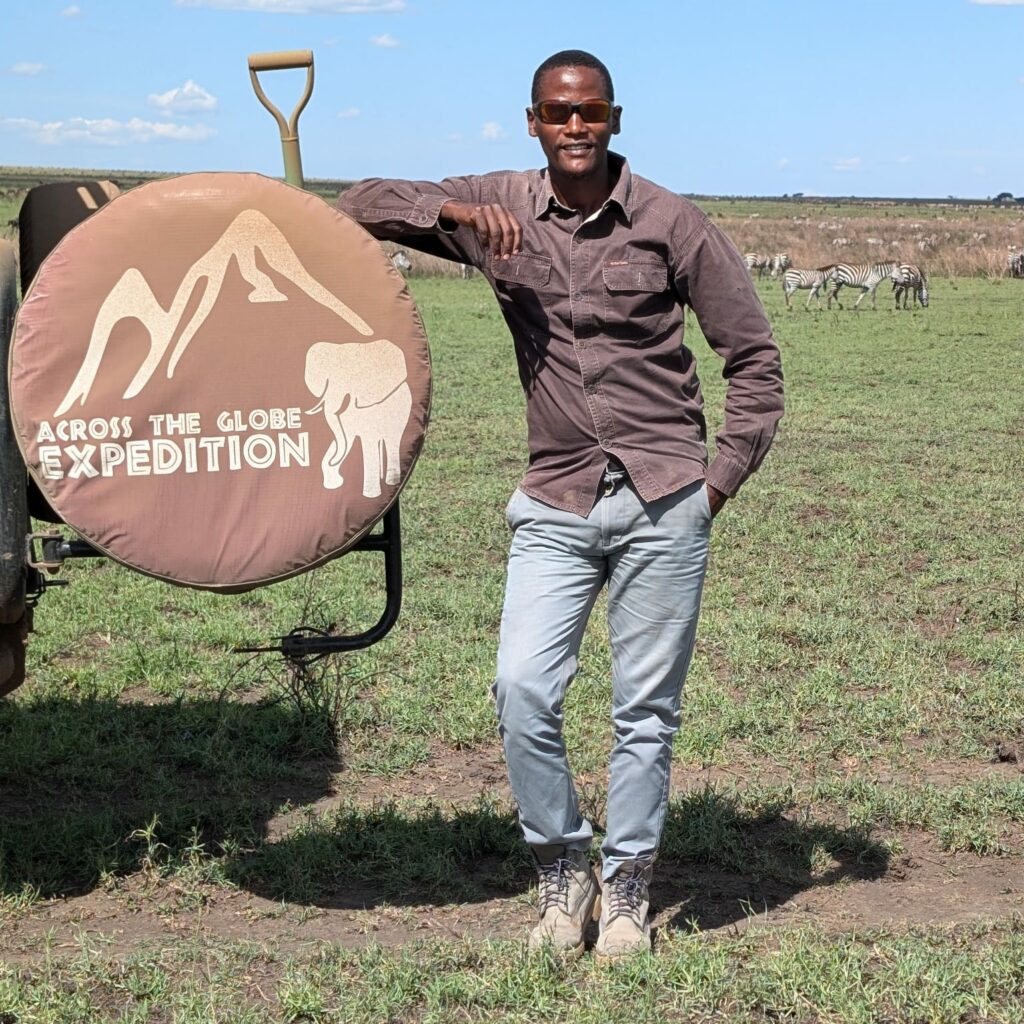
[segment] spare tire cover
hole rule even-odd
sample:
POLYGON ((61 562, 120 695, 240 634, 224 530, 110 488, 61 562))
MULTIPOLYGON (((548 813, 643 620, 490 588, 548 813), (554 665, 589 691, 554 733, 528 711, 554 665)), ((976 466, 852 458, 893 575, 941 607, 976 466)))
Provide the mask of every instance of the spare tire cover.
POLYGON ((16 433, 28 469, 65 523, 119 562, 171 583, 237 592, 303 572, 344 552, 377 521, 398 496, 421 448, 430 405, 430 365, 425 331, 404 281, 372 236, 317 196, 257 174, 204 173, 159 180, 122 194, 69 233, 41 265, 18 314, 10 357, 10 397, 16 433))

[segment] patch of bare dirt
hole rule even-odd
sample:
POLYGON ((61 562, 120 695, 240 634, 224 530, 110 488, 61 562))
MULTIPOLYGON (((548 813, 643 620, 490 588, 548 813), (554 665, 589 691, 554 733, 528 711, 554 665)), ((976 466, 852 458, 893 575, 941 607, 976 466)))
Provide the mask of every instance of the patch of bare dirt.
MULTIPOLYGON (((328 898, 301 904, 284 902, 242 888, 180 883, 139 872, 111 886, 37 904, 5 922, 0 939, 0 956, 13 962, 33 962, 48 948, 56 955, 74 955, 84 940, 110 957, 196 938, 206 941, 244 941, 288 952, 323 942, 358 948, 372 942, 393 947, 422 939, 509 938, 525 935, 533 916, 528 869, 509 882, 507 865, 485 859, 463 870, 479 896, 460 902, 445 902, 429 891, 388 891, 365 880, 336 880, 328 898)), ((1019 848, 1002 857, 943 852, 931 835, 910 831, 888 836, 901 852, 861 863, 856 852, 844 847, 841 825, 824 824, 821 834, 834 833, 838 842, 824 841, 812 859, 793 854, 780 872, 731 871, 694 859, 660 858, 651 892, 655 928, 714 931, 809 924, 837 932, 871 928, 958 924, 1003 918, 1024 913, 1024 856, 1019 848)), ((512 804, 499 746, 454 751, 437 744, 427 762, 393 779, 333 773, 330 791, 311 784, 308 805, 276 816, 268 822, 267 840, 281 841, 302 817, 353 802, 366 806, 400 799, 430 799, 442 807, 470 808, 483 794, 502 808, 512 804)), ((994 746, 991 763, 930 761, 918 773, 872 771, 873 780, 894 783, 904 779, 950 786, 990 777, 1020 777, 1018 739, 994 746)), ((677 793, 700 791, 711 785, 740 786, 754 778, 763 783, 792 781, 792 767, 746 758, 741 767, 702 768, 683 764, 676 767, 672 786, 677 793)), ((744 837, 785 857, 804 840, 799 822, 784 814, 768 821, 742 821, 744 837)), ((861 767, 855 758, 828 766, 828 771, 854 775, 861 767)), ((605 781, 596 775, 580 782, 599 787, 605 781)))
MULTIPOLYGON (((47 948, 55 955, 73 955, 85 942, 113 957, 188 939, 245 942, 289 952, 323 942, 358 948, 371 943, 396 946, 419 940, 514 938, 524 936, 533 919, 524 879, 523 892, 476 902, 435 905, 428 899, 419 904, 411 892, 401 907, 388 903, 363 883, 352 886, 347 907, 288 906, 241 891, 210 890, 199 908, 181 905, 186 894, 165 882, 53 901, 37 907, 29 916, 7 924, 0 940, 0 955, 12 962, 32 962, 47 948)), ((793 883, 759 879, 689 862, 660 861, 651 893, 653 926, 661 930, 737 931, 750 927, 776 928, 809 924, 827 931, 842 932, 874 928, 961 924, 1006 918, 1024 913, 1024 874, 1021 856, 991 857, 942 853, 929 836, 912 833, 899 836, 904 850, 878 877, 860 877, 821 866, 821 877, 793 883)))

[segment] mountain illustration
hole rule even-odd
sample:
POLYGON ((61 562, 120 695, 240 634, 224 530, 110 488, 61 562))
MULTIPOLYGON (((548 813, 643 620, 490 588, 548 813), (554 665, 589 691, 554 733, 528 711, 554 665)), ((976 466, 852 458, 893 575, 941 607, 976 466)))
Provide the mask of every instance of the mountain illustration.
POLYGON ((161 307, 144 275, 136 267, 128 268, 106 297, 97 313, 84 361, 54 416, 63 416, 76 402, 84 404, 93 384, 112 331, 122 319, 133 318, 141 321, 150 336, 150 350, 122 397, 128 399, 142 391, 162 361, 178 328, 196 285, 205 278, 206 284, 200 303, 182 331, 167 364, 167 379, 171 378, 182 355, 216 303, 232 257, 236 260, 241 276, 253 288, 247 299, 253 303, 288 301, 274 285, 269 276, 257 268, 255 260, 257 250, 271 268, 366 337, 374 332, 362 318, 324 287, 303 266, 283 233, 261 212, 249 208, 238 214, 221 236, 187 271, 168 309, 161 307))

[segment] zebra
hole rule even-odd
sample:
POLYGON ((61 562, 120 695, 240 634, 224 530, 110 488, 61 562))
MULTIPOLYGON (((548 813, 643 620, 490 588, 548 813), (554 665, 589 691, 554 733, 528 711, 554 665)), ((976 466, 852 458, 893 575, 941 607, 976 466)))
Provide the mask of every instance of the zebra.
POLYGON ((748 269, 752 272, 756 270, 758 278, 762 277, 765 271, 770 271, 772 256, 753 252, 744 253, 744 260, 748 269))
POLYGON ((836 264, 832 277, 832 286, 827 298, 827 308, 831 309, 833 298, 837 301, 839 308, 844 308, 838 300, 838 294, 841 286, 858 287, 862 293, 854 305, 854 309, 858 308, 865 295, 870 293, 872 301, 872 308, 876 309, 876 289, 881 282, 889 277, 898 266, 894 260, 863 265, 854 265, 843 263, 836 264))
POLYGON ((404 249, 397 249, 390 257, 392 263, 396 269, 400 271, 403 275, 408 273, 412 268, 412 264, 404 249))
POLYGON ((788 253, 784 252, 772 254, 770 265, 770 276, 774 278, 779 276, 792 267, 792 260, 788 253))
POLYGON ((835 268, 835 264, 830 264, 814 269, 787 268, 783 276, 783 289, 787 308, 791 309, 791 296, 797 289, 807 289, 811 290, 804 309, 808 309, 812 298, 816 300, 818 308, 820 309, 820 290, 830 281, 835 268))
POLYGON ((1010 277, 1017 278, 1024 278, 1024 250, 1017 249, 1015 246, 1009 246, 1007 258, 1007 272, 1010 277))
POLYGON ((923 309, 929 305, 929 295, 927 287, 927 277, 924 270, 913 264, 905 263, 897 266, 890 275, 895 295, 896 308, 900 308, 900 298, 904 299, 902 308, 906 309, 908 297, 912 297, 915 306, 919 302, 923 309))

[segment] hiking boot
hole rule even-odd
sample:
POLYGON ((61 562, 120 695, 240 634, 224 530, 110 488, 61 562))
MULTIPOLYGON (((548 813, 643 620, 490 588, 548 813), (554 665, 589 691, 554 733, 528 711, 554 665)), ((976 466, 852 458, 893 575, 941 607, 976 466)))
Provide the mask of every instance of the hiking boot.
POLYGON ((554 952, 569 957, 579 956, 584 950, 584 931, 589 921, 597 918, 600 904, 600 888, 585 852, 563 848, 555 848, 556 855, 550 861, 542 862, 535 851, 533 855, 538 875, 538 896, 540 920, 531 932, 528 941, 529 950, 537 950, 547 946, 554 952))
POLYGON ((652 874, 652 861, 630 861, 621 867, 614 876, 603 883, 600 922, 600 934, 594 951, 599 959, 612 959, 650 950, 652 945, 650 932, 648 887, 652 874))

